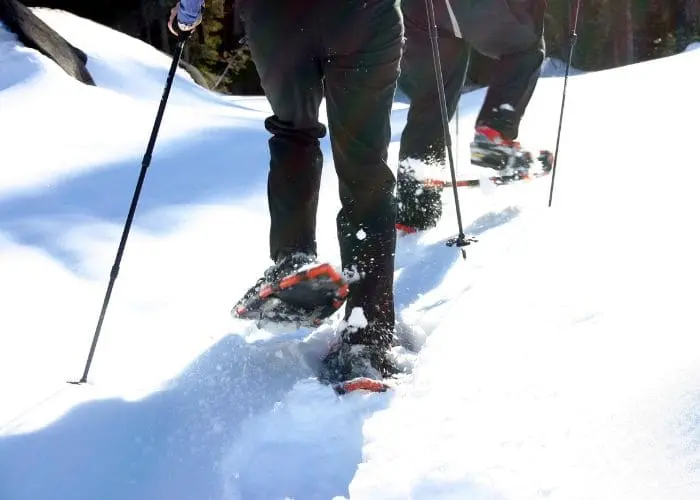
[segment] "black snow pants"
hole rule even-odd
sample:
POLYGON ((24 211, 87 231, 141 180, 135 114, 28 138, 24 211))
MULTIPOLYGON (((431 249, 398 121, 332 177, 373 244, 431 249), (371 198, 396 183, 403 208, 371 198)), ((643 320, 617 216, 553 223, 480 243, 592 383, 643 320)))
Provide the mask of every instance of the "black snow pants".
POLYGON ((362 309, 368 324, 351 342, 389 345, 395 322, 393 286, 396 211, 394 192, 396 180, 387 163, 387 150, 390 139, 390 115, 398 77, 403 44, 403 24, 398 0, 238 0, 237 8, 244 25, 250 50, 273 114, 265 120, 265 127, 272 135, 269 141, 270 159, 268 179, 268 200, 270 216, 270 256, 274 261, 296 251, 316 255, 316 218, 323 160, 319 140, 325 136, 326 128, 319 120, 319 108, 325 96, 330 140, 339 186, 341 209, 337 216, 337 229, 343 268, 359 271, 362 279, 352 284, 346 307, 346 318, 356 306, 362 309))
MULTIPOLYGON (((536 85, 544 57, 543 26, 546 0, 433 0, 438 31, 438 45, 445 89, 449 120, 453 118, 467 74, 470 48, 492 59, 489 87, 476 124, 485 124, 500 131, 507 139, 517 139, 519 124, 536 85)), ((399 155, 400 159, 415 158, 429 163, 444 162, 445 155, 443 134, 425 0, 401 0, 405 23, 406 43, 399 86, 411 101, 407 122, 402 134, 399 155)))

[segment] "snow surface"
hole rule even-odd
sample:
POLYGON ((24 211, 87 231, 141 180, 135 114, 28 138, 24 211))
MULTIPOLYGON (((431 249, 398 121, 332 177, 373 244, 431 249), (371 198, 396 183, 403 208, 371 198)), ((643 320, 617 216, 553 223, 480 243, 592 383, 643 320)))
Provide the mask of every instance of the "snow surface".
POLYGON ((696 42, 692 42, 686 47, 685 51, 689 51, 696 50, 700 49, 700 42, 698 41, 694 41, 696 42))
MULTIPOLYGON (((378 395, 355 394, 339 399, 312 378, 312 366, 333 338, 332 328, 281 336, 229 318, 230 307, 267 266, 267 136, 261 122, 270 112, 263 97, 223 97, 198 88, 182 70, 178 73, 87 385, 67 385, 81 375, 121 231, 169 64, 168 57, 126 36, 66 13, 37 9, 39 16, 87 53, 97 88, 77 84, 40 54, 22 47, 0 25, 0 305, 0 500, 191 499, 526 499, 695 500, 700 497, 700 326, 698 319, 697 162, 688 146, 696 143, 700 102, 695 97, 698 50, 625 68, 571 76, 552 208, 547 208, 549 180, 460 193, 465 230, 481 240, 468 248, 466 261, 443 241, 456 233, 453 197, 445 195, 445 216, 436 229, 400 238, 397 251, 396 294, 401 329, 418 350, 412 375, 390 392, 378 395)), ((563 80, 554 76, 540 81, 519 137, 526 149, 554 148, 563 80)), ((319 221, 319 251, 333 263, 339 263, 334 224, 338 188, 331 164, 324 171, 319 221)), ((464 94, 456 143, 460 177, 479 174, 466 166, 470 128, 485 91, 464 94)), ((406 114, 406 104, 397 102, 393 114, 392 166, 406 114)), ((331 162, 327 137, 323 144, 327 163, 331 162)))
MULTIPOLYGON (((541 69, 541 77, 545 78, 548 77, 563 77, 566 73, 566 61, 551 57, 546 57, 541 69)), ((574 67, 569 67, 569 75, 577 75, 584 74, 585 72, 574 67)))

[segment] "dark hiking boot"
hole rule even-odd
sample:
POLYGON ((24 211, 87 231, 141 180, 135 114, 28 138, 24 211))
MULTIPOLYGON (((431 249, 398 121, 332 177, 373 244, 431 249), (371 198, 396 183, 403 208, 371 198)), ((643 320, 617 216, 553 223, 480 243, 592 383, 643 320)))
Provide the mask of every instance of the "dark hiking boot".
POLYGON ((321 379, 334 383, 360 378, 368 378, 379 381, 400 373, 393 358, 390 349, 375 345, 354 344, 342 341, 332 349, 324 360, 321 379))
POLYGON ((519 142, 509 140, 503 137, 499 131, 487 126, 483 125, 476 127, 474 141, 470 144, 471 150, 471 162, 475 165, 496 170, 505 170, 513 167, 520 148, 519 142))
POLYGON ((397 216, 396 220, 397 228, 404 232, 412 232, 429 229, 436 226, 442 215, 442 186, 428 184, 423 181, 421 173, 416 171, 414 167, 409 166, 408 162, 401 162, 398 167, 397 184, 397 216))
POLYGON ((367 378, 375 380, 381 380, 396 375, 400 371, 392 354, 391 349, 395 336, 393 331, 385 330, 375 331, 371 325, 359 328, 344 324, 340 333, 339 340, 330 350, 324 360, 320 378, 328 383, 336 383, 359 378, 367 378))

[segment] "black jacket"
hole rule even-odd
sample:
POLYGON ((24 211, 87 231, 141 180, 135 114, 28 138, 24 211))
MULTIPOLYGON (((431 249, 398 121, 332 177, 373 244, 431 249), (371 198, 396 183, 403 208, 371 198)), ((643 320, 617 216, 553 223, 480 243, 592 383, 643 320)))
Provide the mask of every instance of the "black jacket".
MULTIPOLYGON (((480 53, 492 58, 496 58, 528 49, 539 42, 542 35, 544 14, 548 0, 433 0, 438 31, 442 34, 456 36, 468 42, 480 53)), ((402 5, 405 15, 405 22, 423 25, 427 30, 427 17, 425 0, 402 0, 402 5)))

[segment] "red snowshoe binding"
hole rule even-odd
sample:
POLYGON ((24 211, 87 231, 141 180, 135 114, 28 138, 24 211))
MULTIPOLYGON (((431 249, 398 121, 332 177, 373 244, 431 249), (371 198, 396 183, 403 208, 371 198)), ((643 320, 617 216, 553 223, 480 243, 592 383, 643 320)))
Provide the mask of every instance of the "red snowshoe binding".
POLYGON ((320 325, 343 305, 349 291, 349 286, 344 277, 329 264, 316 262, 306 256, 295 256, 284 260, 268 269, 263 276, 244 296, 233 308, 232 313, 235 318, 254 320, 260 328, 267 323, 283 324, 298 328, 305 327, 316 327, 320 325))

